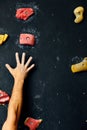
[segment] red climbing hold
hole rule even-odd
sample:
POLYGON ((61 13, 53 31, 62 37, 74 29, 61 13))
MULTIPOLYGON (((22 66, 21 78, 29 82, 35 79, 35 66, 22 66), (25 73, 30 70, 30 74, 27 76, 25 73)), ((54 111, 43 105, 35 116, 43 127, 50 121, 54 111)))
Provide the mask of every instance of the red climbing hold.
POLYGON ((0 104, 2 105, 9 101, 10 99, 9 95, 5 92, 1 90, 0 91, 0 104))
POLYGON ((32 34, 28 34, 24 33, 26 34, 20 34, 20 36, 19 40, 20 44, 24 44, 33 46, 35 42, 35 36, 32 34))
POLYGON ((24 123, 25 125, 29 127, 30 130, 36 130, 39 126, 42 121, 42 119, 36 119, 29 117, 27 118, 26 119, 24 123))
POLYGON ((20 8, 16 10, 16 17, 17 19, 26 20, 32 15, 34 14, 34 10, 31 8, 20 8))

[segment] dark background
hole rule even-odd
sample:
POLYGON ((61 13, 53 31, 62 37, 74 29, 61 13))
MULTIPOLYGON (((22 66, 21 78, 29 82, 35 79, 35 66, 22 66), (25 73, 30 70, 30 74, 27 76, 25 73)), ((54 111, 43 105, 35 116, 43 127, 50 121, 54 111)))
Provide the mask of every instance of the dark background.
MULTIPOLYGON (((83 58, 87 56, 87 1, 79 0, 67 0, 69 1, 61 0, 4 0, 6 1, 0 0, 0 34, 8 33, 9 37, 7 41, 0 47, 0 89, 6 91, 10 95, 11 95, 13 84, 13 79, 6 68, 5 69, 5 64, 8 63, 13 67, 16 65, 15 60, 15 51, 19 52, 21 58, 22 52, 26 52, 26 60, 31 54, 33 57, 33 62, 35 62, 36 66, 35 68, 29 75, 24 86, 24 103, 20 121, 19 124, 19 130, 27 130, 23 123, 26 117, 30 116, 38 119, 41 118, 43 119, 43 123, 39 126, 38 130, 83 130, 87 129, 87 122, 86 124, 87 116, 87 72, 78 73, 73 75, 70 69, 72 64, 80 62, 83 58), (16 9, 21 7, 32 7, 35 11, 35 15, 30 18, 30 19, 26 21, 16 20, 15 15, 16 9), (23 46, 19 45, 19 37, 20 33, 31 33, 35 35, 36 39, 36 43, 34 47, 27 46, 23 46), (74 21, 75 15, 74 17, 73 11, 78 5, 84 6, 85 10, 84 16, 84 21, 79 24, 75 24, 74 21)), ((0 106, 0 130, 2 125, 6 118, 7 109, 7 105, 3 106, 0 106)))

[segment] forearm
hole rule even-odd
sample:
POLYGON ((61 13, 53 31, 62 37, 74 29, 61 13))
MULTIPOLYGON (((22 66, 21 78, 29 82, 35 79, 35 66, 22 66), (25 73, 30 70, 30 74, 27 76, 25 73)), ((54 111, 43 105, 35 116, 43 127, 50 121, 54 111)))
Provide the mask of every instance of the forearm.
POLYGON ((20 116, 22 105, 23 96, 22 98, 23 94, 23 88, 24 80, 18 79, 19 80, 15 80, 14 83, 14 84, 11 97, 8 108, 7 120, 10 120, 8 121, 13 120, 14 120, 15 124, 17 124, 20 116))

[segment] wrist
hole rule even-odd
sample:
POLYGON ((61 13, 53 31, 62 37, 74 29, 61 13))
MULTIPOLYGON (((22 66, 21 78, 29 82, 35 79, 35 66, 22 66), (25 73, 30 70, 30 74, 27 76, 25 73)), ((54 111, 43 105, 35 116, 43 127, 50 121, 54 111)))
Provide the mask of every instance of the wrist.
POLYGON ((24 78, 16 78, 14 80, 15 84, 18 83, 16 84, 20 83, 24 83, 24 78))
POLYGON ((14 82, 14 89, 15 87, 17 91, 18 89, 18 91, 22 90, 24 84, 24 80, 22 79, 15 79, 14 82))

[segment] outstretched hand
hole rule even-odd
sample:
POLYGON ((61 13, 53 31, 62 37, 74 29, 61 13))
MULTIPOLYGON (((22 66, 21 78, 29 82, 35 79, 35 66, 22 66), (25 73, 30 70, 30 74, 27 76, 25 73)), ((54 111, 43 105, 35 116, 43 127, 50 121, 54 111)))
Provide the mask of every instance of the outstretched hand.
POLYGON ((15 57, 16 57, 16 63, 17 63, 17 66, 15 68, 13 68, 8 64, 5 65, 6 67, 9 71, 15 80, 24 80, 26 77, 29 71, 35 66, 35 64, 32 64, 31 66, 30 64, 32 60, 32 57, 30 56, 26 63, 25 63, 25 57, 26 56, 25 53, 22 53, 22 58, 21 58, 21 62, 19 58, 19 54, 17 52, 15 53, 15 57), (30 66, 29 65, 30 65, 30 66))

